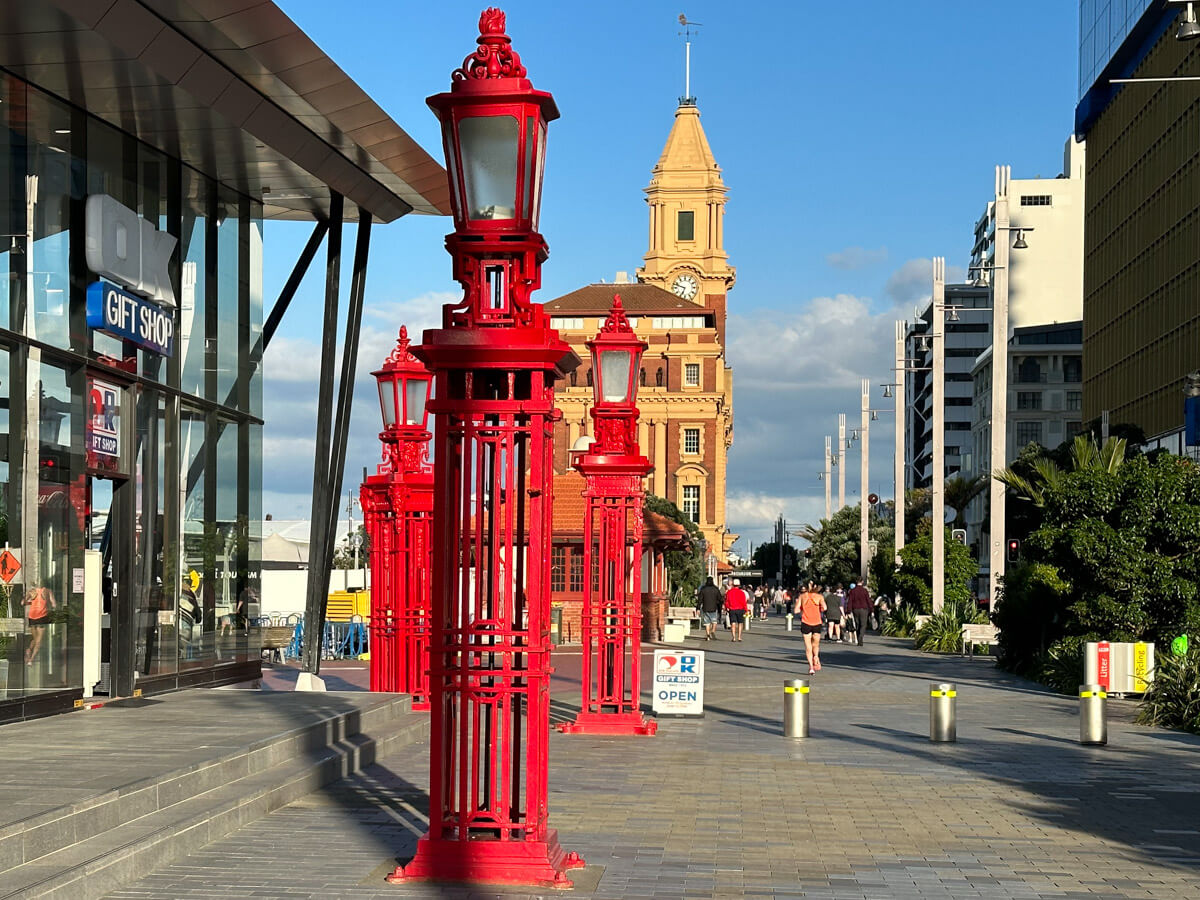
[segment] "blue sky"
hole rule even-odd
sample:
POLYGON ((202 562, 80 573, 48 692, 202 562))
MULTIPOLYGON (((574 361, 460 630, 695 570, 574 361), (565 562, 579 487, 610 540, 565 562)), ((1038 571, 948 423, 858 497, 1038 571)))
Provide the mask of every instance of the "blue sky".
MULTIPOLYGON (((1071 0, 1011 0, 1004 4, 935 0, 908 2, 689 2, 507 3, 508 29, 536 87, 553 92, 563 117, 551 126, 542 221, 552 254, 543 271, 542 301, 637 266, 646 248, 644 189, 667 136, 683 85, 683 46, 677 15, 702 23, 692 46, 692 86, 709 140, 729 188, 725 245, 739 278, 730 296, 729 355, 735 377, 735 435, 728 484, 731 527, 745 535, 738 550, 766 539, 775 515, 813 523, 823 512, 823 488, 815 477, 838 412, 858 420, 859 379, 890 380, 892 323, 929 292, 929 257, 943 255, 951 266, 966 266, 973 226, 990 196, 995 164, 1012 164, 1014 177, 1056 176, 1073 119, 1077 77, 1077 4, 1071 0)), ((314 0, 279 0, 287 13, 420 144, 440 158, 437 124, 423 98, 447 88, 450 72, 473 47, 479 6, 465 3, 417 4, 360 0, 334 7, 314 0)), ((375 230, 346 487, 378 459, 379 414, 368 373, 382 361, 401 321, 422 328, 456 289, 442 244, 450 220, 411 216, 375 230)), ((316 360, 322 285, 317 272, 304 284, 267 357, 265 509, 277 518, 306 517, 310 492, 316 360)), ((268 225, 264 291, 271 304, 308 234, 303 225, 268 225)), ((884 415, 873 430, 871 489, 890 498, 892 423, 884 415)), ((847 502, 857 502, 857 449, 847 479, 847 502)))

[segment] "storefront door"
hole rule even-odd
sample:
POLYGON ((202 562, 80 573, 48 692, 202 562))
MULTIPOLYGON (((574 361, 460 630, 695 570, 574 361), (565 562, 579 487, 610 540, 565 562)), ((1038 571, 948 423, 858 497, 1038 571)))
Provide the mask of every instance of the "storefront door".
POLYGON ((132 694, 134 681, 133 630, 129 609, 128 558, 132 537, 122 525, 126 518, 130 490, 128 480, 91 476, 88 480, 88 525, 87 548, 99 554, 100 567, 101 617, 100 644, 101 680, 94 693, 115 696, 128 696, 132 694))

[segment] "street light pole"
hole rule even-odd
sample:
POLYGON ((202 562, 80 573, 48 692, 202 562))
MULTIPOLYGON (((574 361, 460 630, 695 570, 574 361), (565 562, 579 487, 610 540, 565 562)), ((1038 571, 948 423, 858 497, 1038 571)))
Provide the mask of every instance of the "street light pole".
POLYGON ((1010 220, 1008 192, 1011 168, 1007 166, 996 166, 995 232, 995 254, 993 269, 992 376, 989 472, 989 612, 994 611, 1005 563, 1006 523, 1006 506, 1005 487, 993 474, 1005 467, 1007 460, 1008 338, 1009 274, 1009 242, 1010 220))
POLYGON ((845 506, 845 461, 846 439, 846 417, 843 413, 839 414, 838 435, 838 499, 837 512, 845 506))
POLYGON ((866 585, 868 567, 868 502, 869 462, 870 392, 870 383, 868 379, 861 379, 861 457, 860 480, 861 484, 860 501, 860 584, 866 585))
POLYGON ((831 499, 832 495, 832 463, 831 436, 825 436, 825 442, 824 479, 825 495, 825 520, 828 521, 832 515, 832 503, 831 499))
POLYGON ((895 426, 894 493, 895 555, 895 563, 898 567, 901 563, 900 552, 905 542, 905 510, 906 488, 905 470, 906 466, 906 424, 905 404, 907 355, 906 346, 907 323, 903 320, 897 320, 895 324, 895 426))
POLYGON ((945 362, 944 333, 945 262, 943 257, 934 257, 933 263, 932 338, 932 464, 931 481, 932 515, 932 610, 934 614, 941 613, 944 603, 944 549, 945 532, 944 495, 945 473, 945 427, 944 420, 945 362))

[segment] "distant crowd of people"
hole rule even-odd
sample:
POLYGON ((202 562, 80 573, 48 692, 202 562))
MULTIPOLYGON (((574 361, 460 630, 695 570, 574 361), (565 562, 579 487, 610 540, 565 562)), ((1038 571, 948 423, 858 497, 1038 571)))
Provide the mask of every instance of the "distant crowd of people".
POLYGON ((772 589, 759 585, 750 591, 736 577, 721 590, 710 576, 697 593, 696 603, 704 631, 704 641, 716 640, 718 624, 730 630, 732 642, 742 642, 748 619, 766 619, 770 610, 799 617, 810 675, 821 670, 820 645, 822 637, 834 642, 864 645, 864 636, 869 631, 881 632, 891 611, 891 601, 882 594, 873 600, 864 585, 852 582, 846 591, 842 584, 821 585, 811 581, 795 592, 776 587, 772 589))

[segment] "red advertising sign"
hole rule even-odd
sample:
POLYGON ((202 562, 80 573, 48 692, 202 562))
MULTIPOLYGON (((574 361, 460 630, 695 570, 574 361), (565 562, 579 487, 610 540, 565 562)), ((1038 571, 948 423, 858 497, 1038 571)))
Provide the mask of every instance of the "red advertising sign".
POLYGON ((96 378, 89 378, 89 390, 86 427, 86 452, 88 468, 114 472, 121 471, 121 448, 120 423, 122 387, 96 378))
POLYGON ((1104 689, 1107 693, 1110 685, 1110 669, 1111 649, 1108 641, 1098 643, 1097 650, 1098 661, 1097 670, 1097 678, 1098 682, 1104 689))

